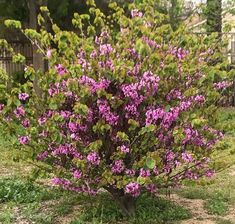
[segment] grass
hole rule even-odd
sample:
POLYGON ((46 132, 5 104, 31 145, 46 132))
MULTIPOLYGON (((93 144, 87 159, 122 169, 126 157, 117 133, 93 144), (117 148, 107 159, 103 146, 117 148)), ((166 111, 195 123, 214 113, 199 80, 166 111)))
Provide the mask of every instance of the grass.
POLYGON ((222 215, 222 216, 226 214, 228 211, 228 205, 227 201, 224 200, 220 198, 212 198, 214 199, 210 199, 206 201, 205 205, 205 209, 207 210, 209 214, 218 215, 222 215))
POLYGON ((0 206, 3 208, 0 208, 0 223, 7 224, 13 223, 12 222, 14 217, 12 212, 12 208, 7 206, 0 206))
POLYGON ((162 223, 174 223, 177 221, 187 219, 191 217, 189 211, 185 208, 162 198, 153 198, 147 195, 142 195, 137 201, 137 212, 135 218, 126 219, 128 218, 123 216, 123 215, 119 209, 110 197, 106 193, 98 196, 94 202, 93 200, 93 205, 87 204, 84 208, 83 213, 79 214, 79 218, 72 221, 71 224, 88 223, 94 223, 96 224, 101 223, 105 224, 106 223, 110 223, 110 220, 112 220, 112 223, 120 223, 139 224, 144 223, 148 224, 157 223, 161 224, 162 223))
POLYGON ((216 224, 233 224, 235 223, 227 219, 218 218, 216 221, 216 224))
POLYGON ((1 180, 0 191, 0 205, 4 206, 3 212, 0 209, 0 223, 6 224, 11 223, 16 218, 13 209, 17 209, 19 211, 17 215, 22 219, 27 220, 30 222, 39 224, 56 223, 57 217, 63 217, 69 214, 73 214, 74 220, 70 223, 109 223, 113 219, 113 223, 128 223, 132 224, 149 223, 170 223, 174 221, 186 219, 190 217, 190 212, 186 209, 165 199, 159 198, 153 198, 148 195, 144 195, 137 200, 137 213, 135 218, 129 219, 123 215, 108 193, 103 193, 94 198, 78 195, 70 192, 62 191, 56 191, 39 186, 26 180, 20 180, 15 177, 13 178, 6 178, 1 180), (73 213, 74 207, 79 206, 79 208, 74 215, 73 213))

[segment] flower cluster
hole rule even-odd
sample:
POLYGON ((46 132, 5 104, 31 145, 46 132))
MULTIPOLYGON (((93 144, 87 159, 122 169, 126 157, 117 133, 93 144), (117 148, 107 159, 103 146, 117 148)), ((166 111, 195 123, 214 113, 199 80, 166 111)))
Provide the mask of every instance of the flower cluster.
POLYGON ((214 83, 214 88, 218 90, 222 90, 226 89, 232 85, 234 83, 227 81, 221 81, 223 82, 214 83))
POLYGON ((112 125, 117 125, 119 117, 119 116, 111 112, 111 110, 110 106, 109 106, 107 101, 103 100, 98 100, 97 103, 100 115, 101 115, 103 119, 105 119, 106 122, 112 125))
POLYGON ((62 76, 68 73, 68 70, 65 68, 64 68, 62 64, 57 64, 59 65, 55 65, 56 72, 60 75, 62 76))

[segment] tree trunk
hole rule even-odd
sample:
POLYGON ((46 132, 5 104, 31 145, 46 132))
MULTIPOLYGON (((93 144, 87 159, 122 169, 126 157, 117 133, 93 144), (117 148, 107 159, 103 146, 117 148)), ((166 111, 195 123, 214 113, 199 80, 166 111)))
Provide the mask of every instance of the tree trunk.
POLYGON ((131 217, 134 216, 136 211, 135 198, 134 198, 130 196, 125 194, 123 190, 117 189, 110 187, 108 188, 106 188, 112 196, 122 211, 124 215, 131 217))

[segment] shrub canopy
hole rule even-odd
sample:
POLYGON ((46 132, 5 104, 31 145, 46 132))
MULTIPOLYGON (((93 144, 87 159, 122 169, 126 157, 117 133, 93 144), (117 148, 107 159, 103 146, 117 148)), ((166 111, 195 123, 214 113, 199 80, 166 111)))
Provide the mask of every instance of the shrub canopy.
MULTIPOLYGON (((17 26, 31 41, 35 43, 48 62, 48 72, 37 71, 31 66, 25 66, 25 76, 29 81, 11 90, 1 107, 2 121, 9 127, 15 123, 21 125, 22 130, 16 134, 21 145, 33 158, 49 164, 53 168, 54 176, 53 183, 69 190, 95 195, 100 188, 104 188, 120 199, 126 196, 137 197, 146 190, 154 193, 161 188, 178 186, 185 179, 197 179, 202 176, 210 176, 214 173, 209 167, 209 156, 213 150, 213 146, 222 134, 212 128, 214 120, 213 114, 217 108, 213 105, 221 97, 215 85, 216 79, 226 79, 226 74, 223 70, 227 66, 226 61, 215 66, 211 63, 222 56, 214 51, 213 36, 200 38, 189 34, 182 28, 173 33, 169 25, 164 24, 165 17, 154 9, 154 1, 147 1, 138 5, 130 4, 128 10, 120 8, 114 3, 110 4, 110 15, 106 17, 90 0, 90 14, 74 15, 73 25, 77 28, 76 32, 64 31, 52 23, 52 33, 47 32, 43 17, 39 15, 40 32, 23 28, 15 21, 7 21, 7 26, 17 26), (36 84, 40 91, 35 91, 36 84)), ((24 57, 18 54, 13 57, 16 61, 23 61, 24 57)), ((42 6, 41 10, 49 16, 48 10, 42 6)))

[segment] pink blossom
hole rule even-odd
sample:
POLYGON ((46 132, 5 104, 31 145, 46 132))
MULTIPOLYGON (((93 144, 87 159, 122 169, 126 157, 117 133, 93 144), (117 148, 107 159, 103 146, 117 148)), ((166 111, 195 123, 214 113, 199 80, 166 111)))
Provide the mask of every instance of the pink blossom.
POLYGON ((135 176, 135 170, 131 169, 126 169, 125 172, 126 175, 134 177, 132 176, 135 176))
POLYGON ((69 130, 73 133, 77 132, 78 130, 78 124, 77 124, 73 122, 69 122, 68 125, 69 130))
POLYGON ((24 128, 28 128, 30 125, 30 120, 29 119, 25 119, 20 123, 22 124, 24 128))
POLYGON ((88 162, 92 164, 93 165, 99 165, 100 163, 100 159, 99 155, 95 152, 92 152, 88 154, 87 158, 88 162))
POLYGON ((45 125, 45 123, 47 119, 44 117, 40 117, 38 120, 39 125, 42 126, 44 123, 45 125))
POLYGON ((142 168, 140 170, 140 176, 143 177, 149 177, 151 175, 149 170, 142 168))
POLYGON ((43 151, 45 152, 40 152, 42 153, 38 154, 37 159, 38 160, 42 161, 47 158, 49 154, 48 155, 48 151, 43 151))
POLYGON ((29 97, 30 96, 26 93, 19 93, 18 98, 23 101, 27 100, 29 97))
POLYGON ((118 160, 114 161, 111 165, 111 169, 114 174, 119 174, 123 172, 125 168, 124 164, 122 160, 118 160))
POLYGON ((50 59, 52 55, 52 50, 50 49, 48 49, 46 53, 47 58, 49 58, 50 59))
POLYGON ((213 177, 215 173, 214 170, 208 169, 207 171, 206 169, 205 176, 211 178, 209 177, 213 177))
POLYGON ((65 68, 64 68, 62 64, 57 64, 59 65, 55 65, 55 68, 58 74, 62 76, 63 75, 67 74, 68 72, 69 71, 65 68))
POLYGON ((221 81, 223 82, 214 83, 214 88, 218 90, 224 90, 232 85, 234 83, 227 81, 221 81))
POLYGON ((141 192, 141 188, 139 184, 134 182, 130 182, 132 183, 127 184, 125 188, 125 193, 128 194, 129 194, 134 197, 138 197, 139 196, 141 192))
POLYGON ((14 115, 15 114, 17 118, 20 118, 24 116, 25 114, 25 110, 23 106, 21 106, 17 107, 14 111, 14 115))
POLYGON ((183 152, 182 154, 182 158, 185 162, 190 163, 194 160, 193 159, 192 155, 186 152, 183 152))
POLYGON ((144 187, 151 193, 156 193, 157 191, 157 187, 153 184, 148 184, 144 187))
POLYGON ((18 138, 18 139, 20 143, 20 144, 25 145, 30 141, 28 140, 30 140, 28 136, 22 136, 18 138))
POLYGON ((113 52, 113 49, 111 45, 109 44, 102 44, 104 45, 100 45, 100 55, 107 55, 113 52))
POLYGON ((143 17, 143 13, 141 12, 137 9, 133 9, 132 11, 131 9, 131 14, 132 18, 137 17, 143 17))
POLYGON ((129 153, 130 152, 130 148, 124 145, 123 144, 120 148, 120 150, 124 153, 129 153))
POLYGON ((75 170, 73 173, 74 178, 76 179, 80 179, 82 176, 82 171, 80 170, 75 170))

